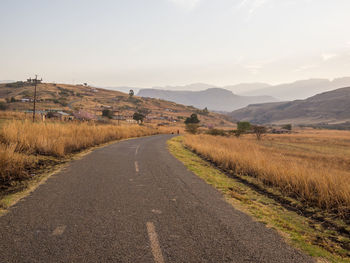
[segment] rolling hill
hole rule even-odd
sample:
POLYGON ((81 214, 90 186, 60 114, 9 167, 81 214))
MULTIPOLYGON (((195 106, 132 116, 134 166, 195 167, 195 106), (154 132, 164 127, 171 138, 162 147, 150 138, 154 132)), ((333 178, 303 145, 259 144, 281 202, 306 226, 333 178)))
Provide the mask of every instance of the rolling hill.
POLYGON ((228 112, 237 109, 241 108, 253 103, 260 103, 278 101, 270 96, 239 96, 234 94, 230 91, 222 88, 210 88, 200 91, 187 91, 183 90, 181 91, 158 89, 142 89, 138 92, 138 96, 154 98, 158 98, 179 103, 186 105, 191 105, 198 108, 202 109, 206 107, 210 110, 219 111, 224 111, 228 112))
POLYGON ((234 120, 245 121, 249 121, 255 123, 264 124, 268 123, 273 124, 281 124, 285 123, 300 124, 322 124, 320 123, 335 124, 344 123, 350 121, 350 87, 346 87, 323 93, 316 95, 304 100, 298 100, 287 102, 283 102, 259 104, 254 104, 232 112, 230 115, 234 120))
MULTIPOLYGON (((37 110, 58 110, 72 113, 82 109, 98 116, 102 114, 102 109, 110 109, 118 113, 118 115, 130 117, 135 112, 139 110, 149 112, 147 116, 147 121, 157 123, 173 123, 178 122, 183 123, 184 118, 189 116, 193 113, 198 113, 202 124, 221 125, 233 125, 227 119, 227 117, 221 114, 209 112, 208 114, 193 107, 181 105, 176 103, 158 99, 148 98, 143 98, 135 96, 131 97, 127 94, 122 92, 80 85, 57 84, 51 83, 40 83, 37 89, 37 110)), ((33 106, 32 100, 34 92, 34 88, 31 83, 23 82, 14 82, 16 83, 0 84, 0 101, 10 110, 25 111, 32 110, 33 106)))

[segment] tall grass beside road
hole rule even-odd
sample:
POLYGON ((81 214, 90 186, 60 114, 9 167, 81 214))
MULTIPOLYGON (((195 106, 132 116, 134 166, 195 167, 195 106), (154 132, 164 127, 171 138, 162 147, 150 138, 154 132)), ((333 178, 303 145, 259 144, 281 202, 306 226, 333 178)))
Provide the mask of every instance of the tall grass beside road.
POLYGON ((13 120, 5 123, 0 131, 0 186, 8 185, 13 181, 25 179, 29 174, 30 169, 34 169, 39 159, 43 163, 43 157, 62 158, 66 155, 111 141, 135 137, 146 136, 158 133, 156 129, 139 125, 127 126, 103 125, 87 123, 74 122, 70 123, 58 122, 43 122, 33 123, 29 121, 13 120))
POLYGON ((283 194, 294 197, 308 205, 315 206, 347 216, 350 211, 350 158, 349 154, 350 136, 349 132, 326 132, 326 135, 313 133, 277 136, 270 135, 261 142, 254 140, 250 137, 242 138, 230 138, 205 135, 186 135, 183 143, 190 149, 227 170, 232 170, 235 174, 251 176, 257 178, 266 185, 278 188, 283 194))
POLYGON ((63 123, 59 122, 53 123, 34 123, 27 121, 15 121, 5 124, 0 134, 2 143, 12 145, 16 145, 16 151, 37 154, 59 156, 63 156, 67 154, 114 140, 127 139, 125 138, 144 136, 155 134, 156 131, 147 127, 135 125, 131 126, 100 125, 85 123, 63 123))

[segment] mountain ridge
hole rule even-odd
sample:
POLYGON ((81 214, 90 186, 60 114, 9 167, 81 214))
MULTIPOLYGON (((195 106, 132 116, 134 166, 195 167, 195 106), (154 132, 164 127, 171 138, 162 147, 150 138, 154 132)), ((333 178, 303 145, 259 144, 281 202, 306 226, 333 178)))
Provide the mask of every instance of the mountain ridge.
POLYGON ((232 93, 232 91, 221 88, 216 87, 212 87, 205 90, 198 91, 186 90, 181 90, 173 91, 175 90, 155 89, 141 89, 137 95, 143 97, 148 97, 162 99, 186 105, 191 105, 197 108, 202 108, 202 109, 206 107, 210 110, 219 111, 230 111, 244 107, 252 103, 260 103, 274 101, 278 101, 272 97, 268 96, 240 96, 232 93))
POLYGON ((327 123, 332 124, 350 121, 350 87, 346 87, 318 94, 303 100, 298 100, 283 102, 259 104, 252 104, 244 108, 234 111, 229 114, 230 117, 238 121, 248 121, 260 124, 279 124, 283 123, 302 124, 312 124, 327 123))

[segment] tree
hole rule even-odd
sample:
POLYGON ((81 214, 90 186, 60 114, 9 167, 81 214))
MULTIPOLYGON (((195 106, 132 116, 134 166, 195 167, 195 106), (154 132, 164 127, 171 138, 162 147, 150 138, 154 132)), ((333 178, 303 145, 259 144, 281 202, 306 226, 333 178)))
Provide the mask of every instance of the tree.
POLYGON ((133 114, 133 119, 136 120, 139 124, 140 122, 142 123, 145 117, 142 113, 136 112, 133 114))
POLYGON ((198 124, 200 121, 198 118, 197 114, 193 113, 192 115, 191 113, 191 116, 187 118, 186 119, 184 123, 187 124, 198 124))
POLYGON ((257 140, 261 140, 262 136, 267 132, 267 130, 265 126, 262 126, 254 125, 252 128, 257 138, 257 140))
POLYGON ((83 110, 79 110, 78 112, 74 112, 73 114, 76 119, 84 121, 96 119, 96 116, 88 112, 83 110))
POLYGON ((112 111, 108 109, 104 109, 102 112, 102 116, 106 117, 110 119, 112 119, 113 113, 112 111))
POLYGON ((199 125, 196 123, 187 123, 185 129, 185 131, 192 134, 196 134, 198 131, 199 125))
POLYGON ((129 92, 129 97, 133 97, 134 96, 134 92, 131 88, 129 92))
POLYGON ((205 116, 209 115, 209 111, 206 106, 203 110, 198 110, 197 113, 201 115, 205 115, 205 116))
POLYGON ((139 113, 145 116, 146 116, 151 113, 151 110, 146 108, 138 108, 137 111, 139 113))
POLYGON ((237 129, 231 132, 232 133, 237 137, 239 137, 243 134, 252 129, 252 127, 250 123, 248 122, 237 122, 237 129))
POLYGON ((0 110, 4 111, 5 109, 6 111, 7 107, 6 103, 2 102, 0 102, 0 110))
POLYGON ((186 126, 185 130, 190 133, 192 134, 196 134, 198 131, 199 125, 197 124, 201 121, 198 118, 197 114, 193 113, 190 117, 186 118, 185 122, 186 126))
POLYGON ((16 99, 13 97, 11 97, 10 101, 11 103, 16 102, 16 99))
POLYGON ((251 124, 248 122, 237 122, 237 130, 238 130, 242 133, 243 133, 251 129, 251 124))

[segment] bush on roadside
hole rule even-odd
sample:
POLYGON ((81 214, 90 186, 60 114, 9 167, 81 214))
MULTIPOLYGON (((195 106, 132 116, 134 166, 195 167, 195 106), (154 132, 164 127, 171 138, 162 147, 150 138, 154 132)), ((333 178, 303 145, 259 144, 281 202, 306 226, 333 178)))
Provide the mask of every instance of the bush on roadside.
POLYGON ((209 129, 206 133, 210 135, 217 136, 225 136, 228 134, 225 131, 225 130, 213 128, 209 129))
POLYGON ((188 123, 187 125, 186 123, 185 131, 191 134, 197 134, 198 132, 199 125, 195 123, 188 123))

